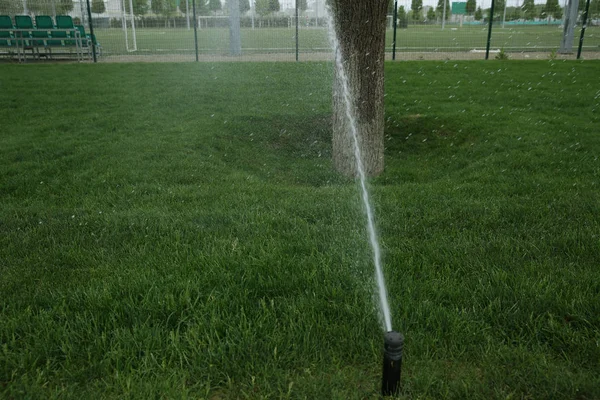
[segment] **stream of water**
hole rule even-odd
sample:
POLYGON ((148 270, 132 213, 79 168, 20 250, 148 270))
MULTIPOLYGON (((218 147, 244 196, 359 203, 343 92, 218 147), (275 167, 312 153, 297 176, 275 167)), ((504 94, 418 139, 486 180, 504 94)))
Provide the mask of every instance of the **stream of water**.
POLYGON ((391 331, 392 327, 391 316, 388 299, 386 286, 382 268, 380 247, 375 227, 374 216, 367 187, 366 179, 367 179, 363 163, 359 141, 358 139, 359 135, 357 125, 348 76, 339 46, 339 41, 335 32, 334 22, 330 12, 327 12, 329 39, 335 55, 335 67, 342 83, 342 92, 346 116, 353 144, 354 154, 356 160, 358 177, 359 177, 363 203, 367 219, 367 225, 369 237, 369 241, 372 249, 375 268, 376 280, 378 287, 378 295, 382 314, 384 321, 384 327, 385 331, 391 331))

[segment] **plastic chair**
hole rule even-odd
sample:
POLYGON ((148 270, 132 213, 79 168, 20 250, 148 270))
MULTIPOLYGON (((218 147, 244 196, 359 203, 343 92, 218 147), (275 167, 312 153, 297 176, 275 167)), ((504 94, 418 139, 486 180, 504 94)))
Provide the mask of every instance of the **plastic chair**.
MULTIPOLYGON (((36 29, 32 31, 32 37, 35 38, 46 39, 50 38, 49 29, 53 29, 53 23, 51 17, 47 16, 35 16, 36 25, 36 29)), ((36 46, 46 46, 47 44, 46 40, 33 40, 33 44, 36 46)))
POLYGON ((13 32, 8 30, 14 29, 14 27, 10 16, 6 15, 0 15, 0 47, 13 47, 14 43, 14 36, 13 32))
POLYGON ((91 45, 95 46, 97 56, 101 56, 102 52, 102 48, 99 42, 97 42, 95 35, 91 35, 86 33, 83 25, 75 25, 75 28, 79 31, 82 43, 83 50, 88 50, 88 55, 91 59, 92 49, 91 45))
POLYGON ((25 48, 30 48, 31 46, 30 39, 32 38, 31 31, 35 29, 31 17, 27 15, 16 15, 15 18, 15 28, 18 30, 24 30, 26 31, 16 32, 17 42, 25 48))

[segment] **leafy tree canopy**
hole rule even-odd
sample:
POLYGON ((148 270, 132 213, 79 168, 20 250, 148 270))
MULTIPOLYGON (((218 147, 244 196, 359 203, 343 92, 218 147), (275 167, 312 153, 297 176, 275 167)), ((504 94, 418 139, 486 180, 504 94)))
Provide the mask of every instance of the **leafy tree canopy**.
POLYGON ((467 15, 472 15, 475 13, 476 9, 476 0, 467 0, 466 5, 466 11, 467 15))
POLYGON ((544 18, 553 17, 551 18, 560 19, 562 16, 562 10, 559 4, 558 0, 547 0, 546 3, 543 8, 541 16, 544 18))
POLYGON ((22 1, 16 0, 0 0, 0 14, 3 15, 19 14, 23 12, 23 5, 22 1))
POLYGON ((478 7, 474 15, 475 20, 480 21, 483 19, 483 12, 481 8, 482 7, 478 7))
POLYGON ((103 0, 92 0, 91 7, 91 12, 97 14, 101 14, 105 12, 106 10, 106 8, 103 0))
POLYGON ((536 14, 534 0, 524 0, 523 6, 521 7, 524 15, 525 20, 532 20, 535 18, 536 14))
POLYGON ((421 19, 422 15, 423 1, 421 0, 412 0, 411 3, 411 7, 412 15, 415 20, 417 20, 421 19))
POLYGON ((255 9, 256 13, 262 17, 266 16, 270 13, 269 8, 269 0, 256 0, 255 3, 255 9))
POLYGON ((268 5, 269 3, 269 10, 271 13, 274 12, 279 12, 280 10, 280 5, 279 0, 269 0, 268 5))
POLYGON ((307 0, 298 0, 298 7, 301 12, 305 12, 308 8, 307 0))
POLYGON ((220 0, 209 0, 208 5, 209 10, 214 13, 222 9, 222 5, 220 0))
POLYGON ((428 9, 426 17, 428 21, 433 21, 436 19, 436 15, 435 11, 432 6, 431 8, 428 9))
MULTIPOLYGON (((132 0, 133 8, 133 14, 137 16, 141 16, 147 14, 149 10, 149 5, 147 0, 132 0)), ((129 1, 125 1, 125 11, 130 14, 130 8, 129 1)), ((154 3, 155 0, 153 0, 154 3)), ((156 13, 159 14, 161 13, 156 13)))
MULTIPOLYGON (((152 11, 156 14, 164 16, 169 17, 175 14, 177 7, 176 0, 152 0, 151 7, 152 11)), ((135 4, 134 9, 135 11, 135 4)))
MULTIPOLYGON (((438 0, 438 3, 436 9, 437 14, 441 19, 443 15, 444 4, 444 0, 438 0)), ((450 15, 450 0, 445 0, 446 4, 446 8, 445 19, 448 20, 450 15)))

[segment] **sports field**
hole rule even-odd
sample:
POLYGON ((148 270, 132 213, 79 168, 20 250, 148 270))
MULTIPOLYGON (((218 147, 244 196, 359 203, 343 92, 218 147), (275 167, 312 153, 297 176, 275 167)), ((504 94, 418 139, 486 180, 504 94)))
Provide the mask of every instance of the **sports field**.
MULTIPOLYGON (((463 26, 447 25, 444 30, 435 25, 410 25, 408 29, 399 29, 397 33, 397 52, 466 52, 486 49, 487 26, 463 26)), ((111 29, 98 29, 96 33, 106 56, 131 54, 176 54, 194 56, 194 30, 180 29, 140 28, 136 29, 137 52, 128 53, 123 29, 113 28, 111 29)), ((506 25, 506 27, 494 26, 491 44, 492 49, 503 49, 508 52, 523 52, 550 51, 559 49, 562 35, 562 28, 556 25, 547 26, 533 25, 506 25)), ((281 28, 271 28, 251 29, 242 29, 242 50, 244 54, 256 54, 277 53, 293 55, 295 51, 295 29, 281 28)), ((198 46, 200 54, 226 55, 229 51, 229 29, 206 28, 198 30, 198 46)), ((299 34, 299 51, 303 53, 326 52, 329 48, 326 29, 314 28, 301 28, 299 34)), ((600 27, 589 27, 586 32, 584 51, 600 52, 600 27)), ((393 33, 388 29, 386 39, 388 52, 392 51, 393 33)), ((128 29, 129 48, 133 49, 132 30, 128 29)), ((580 39, 576 32, 575 47, 580 39)))
MULTIPOLYGON (((139 63, 0 65, 0 399, 378 399, 380 387, 383 336, 374 295, 373 269, 357 183, 338 175, 331 167, 332 64, 328 63, 139 63)), ((387 63, 386 68, 385 172, 370 183, 395 329, 406 334, 401 399, 600 399, 600 111, 600 61, 482 61, 387 63)))

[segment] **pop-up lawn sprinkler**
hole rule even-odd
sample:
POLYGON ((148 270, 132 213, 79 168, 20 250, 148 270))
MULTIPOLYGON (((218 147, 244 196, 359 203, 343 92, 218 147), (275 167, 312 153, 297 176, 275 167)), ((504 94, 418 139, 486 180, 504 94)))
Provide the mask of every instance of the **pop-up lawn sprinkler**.
POLYGON ((402 356, 404 340, 404 336, 398 332, 394 331, 390 331, 384 334, 384 352, 383 365, 382 388, 382 396, 389 396, 398 394, 400 387, 400 383, 402 360, 402 356))

